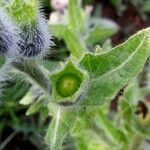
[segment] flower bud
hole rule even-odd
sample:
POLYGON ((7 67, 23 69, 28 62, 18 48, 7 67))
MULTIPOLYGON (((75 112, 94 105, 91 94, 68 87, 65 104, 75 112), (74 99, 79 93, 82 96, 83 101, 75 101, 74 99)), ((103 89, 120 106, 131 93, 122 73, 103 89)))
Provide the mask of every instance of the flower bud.
POLYGON ((46 21, 42 15, 39 15, 39 17, 35 25, 34 26, 30 25, 24 27, 20 35, 21 35, 22 41, 19 45, 20 47, 20 51, 19 51, 21 55, 28 57, 41 56, 45 55, 50 48, 53 44, 53 42, 51 40, 51 35, 49 33, 48 26, 46 21))
POLYGON ((52 40, 51 42, 51 37, 49 33, 48 25, 44 16, 40 11, 39 9, 39 5, 38 0, 14 0, 7 3, 7 9, 9 13, 10 14, 17 25, 21 30, 20 36, 22 40, 21 41, 19 44, 19 53, 22 57, 26 57, 43 56, 49 49, 53 44, 52 40))
POLYGON ((18 51, 18 47, 17 45, 19 41, 19 30, 13 23, 10 18, 7 14, 5 10, 2 8, 0 8, 0 53, 10 57, 14 57, 18 52, 17 49, 18 51))
POLYGON ((39 3, 38 5, 38 0, 10 0, 6 3, 5 1, 5 6, 11 16, 16 23, 16 24, 20 26, 24 26, 28 25, 33 24, 36 22, 38 15, 38 9, 39 3))

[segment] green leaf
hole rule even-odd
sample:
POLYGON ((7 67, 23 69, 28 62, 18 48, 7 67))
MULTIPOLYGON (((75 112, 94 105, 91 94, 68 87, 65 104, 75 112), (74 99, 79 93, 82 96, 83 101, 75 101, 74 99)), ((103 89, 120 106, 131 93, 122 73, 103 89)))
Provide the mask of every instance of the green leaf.
MULTIPOLYGON (((134 133, 132 121, 133 119, 133 115, 135 115, 135 107, 131 104, 130 104, 129 100, 125 99, 127 98, 122 97, 119 101, 118 106, 119 104, 119 114, 121 118, 123 127, 125 129, 127 136, 133 137, 131 136, 133 136, 135 132, 134 133)), ((129 142, 130 142, 129 138, 128 141, 129 142)))
POLYGON ((90 26, 94 26, 90 29, 89 35, 87 37, 87 42, 93 45, 97 44, 101 44, 107 39, 113 35, 117 32, 119 28, 117 24, 110 20, 106 19, 102 19, 100 20, 95 18, 93 19, 92 19, 90 23, 92 25, 90 26))
POLYGON ((118 128, 113 124, 111 120, 109 120, 107 116, 102 113, 104 112, 100 111, 99 112, 99 116, 97 118, 100 123, 102 128, 104 128, 107 133, 113 141, 113 142, 121 144, 122 143, 128 142, 127 141, 125 134, 118 128))
POLYGON ((114 34, 115 34, 117 30, 115 30, 112 28, 108 28, 94 27, 89 34, 87 41, 88 42, 89 42, 94 45, 95 44, 103 43, 103 42, 114 34))
POLYGON ((69 131, 72 127, 76 118, 75 115, 76 115, 76 111, 71 108, 65 108, 67 109, 61 108, 59 105, 56 109, 54 117, 52 121, 49 126, 46 136, 46 143, 50 145, 50 149, 53 150, 60 150, 65 138, 69 132, 69 131))
POLYGON ((84 31, 85 30, 85 26, 84 17, 83 11, 78 0, 69 0, 69 4, 68 11, 69 19, 70 23, 69 21, 70 24, 68 24, 72 27, 71 28, 75 30, 78 29, 81 31, 84 31))
POLYGON ((81 132, 83 131, 90 130, 92 126, 93 129, 95 126, 95 118, 97 115, 99 108, 100 107, 94 106, 96 107, 92 107, 88 106, 90 107, 78 107, 78 112, 79 114, 78 119, 77 119, 73 128, 72 131, 73 136, 80 136, 81 132))
POLYGON ((49 27, 52 32, 53 35, 59 39, 62 39, 63 37, 64 32, 66 28, 66 26, 61 24, 57 24, 59 25, 50 25, 49 27))
POLYGON ((110 146, 111 146, 111 150, 113 150, 113 149, 112 145, 110 145, 110 142, 109 144, 101 138, 91 130, 83 130, 79 133, 81 134, 77 136, 75 136, 76 142, 76 149, 79 150, 109 150, 110 148, 110 146))
POLYGON ((97 55, 89 53, 87 53, 81 61, 80 66, 88 72, 90 76, 90 81, 89 85, 87 89, 87 94, 83 103, 83 105, 89 105, 104 104, 107 100, 111 100, 117 93, 117 92, 127 84, 138 74, 139 74, 145 63, 149 54, 150 44, 150 28, 148 28, 141 31, 130 37, 127 41, 120 45, 114 48, 110 51, 102 54, 97 55))
POLYGON ((40 88, 36 86, 32 86, 29 90, 27 94, 26 92, 26 95, 18 102, 23 105, 27 105, 31 104, 36 100, 43 95, 44 95, 44 93, 40 88))
POLYGON ((64 30, 63 38, 66 44, 68 49, 74 57, 79 58, 81 58, 85 52, 85 45, 82 43, 84 43, 77 34, 77 33, 72 30, 68 28, 66 28, 65 32, 64 30))
POLYGON ((132 109, 130 103, 129 105, 129 101, 124 98, 121 98, 119 102, 119 107, 120 115, 121 113, 123 120, 126 122, 124 123, 131 124, 132 118, 132 109))
POLYGON ((3 66, 5 67, 1 69, 0 77, 1 75, 0 84, 1 85, 0 88, 1 95, 0 96, 1 100, 3 100, 7 102, 16 101, 18 102, 23 96, 24 98, 24 95, 28 92, 31 85, 32 84, 30 84, 26 82, 25 83, 23 78, 22 80, 22 77, 16 74, 14 74, 11 67, 3 66))
POLYGON ((134 78, 132 82, 130 82, 130 84, 125 88, 124 92, 123 97, 127 100, 130 105, 136 105, 138 100, 141 98, 141 93, 139 87, 138 80, 136 77, 135 80, 134 78))
POLYGON ((23 105, 28 105, 32 103, 37 97, 38 96, 34 95, 32 91, 30 89, 29 92, 18 102, 23 105))
POLYGON ((42 96, 34 102, 29 108, 26 113, 27 116, 35 113, 39 111, 44 105, 44 96, 42 96))
POLYGON ((27 25, 31 23, 35 23, 38 18, 38 9, 39 4, 37 0, 23 1, 25 0, 12 0, 14 1, 10 1, 6 3, 7 2, 3 2, 6 4, 6 8, 13 19, 18 25, 27 25))

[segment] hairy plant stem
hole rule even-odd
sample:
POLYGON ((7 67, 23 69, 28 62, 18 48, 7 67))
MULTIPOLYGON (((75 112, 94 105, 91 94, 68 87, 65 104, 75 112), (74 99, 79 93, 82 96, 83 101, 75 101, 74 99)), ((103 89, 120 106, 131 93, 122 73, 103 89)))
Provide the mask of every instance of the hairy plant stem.
POLYGON ((51 93, 51 88, 50 81, 47 76, 43 73, 41 69, 34 61, 26 60, 22 60, 18 61, 15 61, 10 64, 13 66, 13 67, 21 72, 26 74, 27 75, 36 83, 48 94, 51 93))
POLYGON ((17 133, 18 132, 14 132, 8 136, 3 143, 0 144, 0 150, 6 149, 5 148, 10 141, 14 138, 17 133))
POLYGON ((57 134, 58 130, 60 121, 60 117, 61 111, 60 106, 59 106, 56 116, 56 123, 54 131, 54 135, 53 140, 50 147, 52 150, 56 148, 57 146, 56 147, 57 141, 56 142, 57 136, 58 132, 57 134))

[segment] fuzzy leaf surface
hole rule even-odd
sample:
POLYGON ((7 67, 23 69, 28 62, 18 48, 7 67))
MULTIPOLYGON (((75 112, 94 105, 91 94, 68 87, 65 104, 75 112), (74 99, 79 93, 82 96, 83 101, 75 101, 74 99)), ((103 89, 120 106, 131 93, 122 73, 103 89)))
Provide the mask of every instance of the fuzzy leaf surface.
POLYGON ((69 17, 70 24, 73 29, 79 29, 80 31, 84 31, 85 27, 84 16, 82 9, 79 2, 77 1, 79 0, 70 0, 69 3, 68 13, 69 17))
POLYGON ((61 145, 62 145, 66 137, 73 125, 75 121, 76 117, 76 110, 75 112, 72 108, 68 109, 65 109, 58 107, 53 119, 49 126, 46 136, 46 143, 49 144, 50 144, 50 149, 53 150, 59 150, 61 149, 61 145))
POLYGON ((83 41, 82 43, 78 35, 77 34, 77 33, 72 30, 68 28, 67 27, 63 34, 63 38, 66 44, 68 49, 74 57, 78 58, 82 57, 85 51, 85 46, 83 41))
POLYGON ((117 143, 126 142, 127 142, 126 136, 125 136, 124 132, 123 132, 113 124, 111 120, 109 120, 107 116, 102 113, 104 112, 99 111, 99 115, 98 120, 100 123, 103 129, 104 128, 105 130, 109 135, 112 140, 117 143))
POLYGON ((138 74, 139 74, 143 67, 147 59, 149 53, 150 45, 150 41, 149 36, 150 32, 150 28, 148 28, 141 31, 130 37, 127 41, 120 45, 114 48, 110 51, 102 54, 97 55, 89 53, 85 54, 83 58, 80 63, 80 66, 88 72, 90 76, 90 84, 87 90, 88 90, 87 94, 83 103, 83 105, 91 105, 104 104, 107 100, 111 100, 117 93, 117 92, 127 84, 138 74))
POLYGON ((51 31, 53 32, 51 33, 59 39, 62 39, 64 31, 65 31, 66 27, 66 26, 62 24, 59 24, 55 25, 51 25, 49 26, 51 31))

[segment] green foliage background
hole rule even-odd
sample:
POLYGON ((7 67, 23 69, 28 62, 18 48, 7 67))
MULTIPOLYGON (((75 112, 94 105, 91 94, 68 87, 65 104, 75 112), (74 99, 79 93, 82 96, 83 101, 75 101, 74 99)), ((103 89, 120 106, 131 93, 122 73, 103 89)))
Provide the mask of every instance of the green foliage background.
MULTIPOLYGON (((80 2, 76 0, 70 0, 68 6, 63 14, 64 20, 49 24, 50 32, 53 34, 56 45, 53 49, 43 61, 37 61, 28 59, 12 62, 10 66, 4 65, 7 61, 2 55, 0 60, 1 68, 0 72, 3 73, 3 69, 8 70, 7 75, 0 83, 6 83, 5 86, 0 88, 4 90, 0 102, 0 149, 9 149, 10 142, 15 148, 14 140, 18 135, 21 139, 20 132, 30 144, 38 149, 46 149, 50 147, 51 150, 59 150, 63 149, 74 150, 128 150, 148 150, 150 135, 150 118, 149 103, 146 97, 149 93, 149 69, 148 60, 150 45, 150 28, 144 29, 129 37, 128 32, 128 28, 125 28, 123 32, 127 31, 124 36, 129 39, 117 46, 113 46, 112 37, 123 29, 118 24, 111 20, 98 15, 102 12, 101 8, 95 7, 92 13, 86 14, 85 5, 90 4, 94 5, 92 0, 80 2), (62 98, 56 88, 58 79, 68 74, 72 74, 81 78, 78 89, 73 94, 62 98), (117 109, 111 109, 112 101, 118 102, 114 105, 117 109), (141 86, 141 81, 147 83, 141 86), (117 93, 122 89, 123 93, 117 93), (8 128, 12 131, 7 133, 8 128), (143 71, 139 76, 138 74, 143 70, 143 71)), ((117 1, 111 0, 110 3, 112 7, 116 9, 118 14, 121 15, 127 5, 122 1, 117 1)), ((147 12, 149 12, 148 1, 144 1, 142 8, 138 11, 139 15, 143 20, 148 18, 147 12)), ((46 16, 55 11, 52 7, 49 2, 45 0, 43 4, 46 16)), ((142 1, 133 1, 132 4, 137 10, 142 1)))

